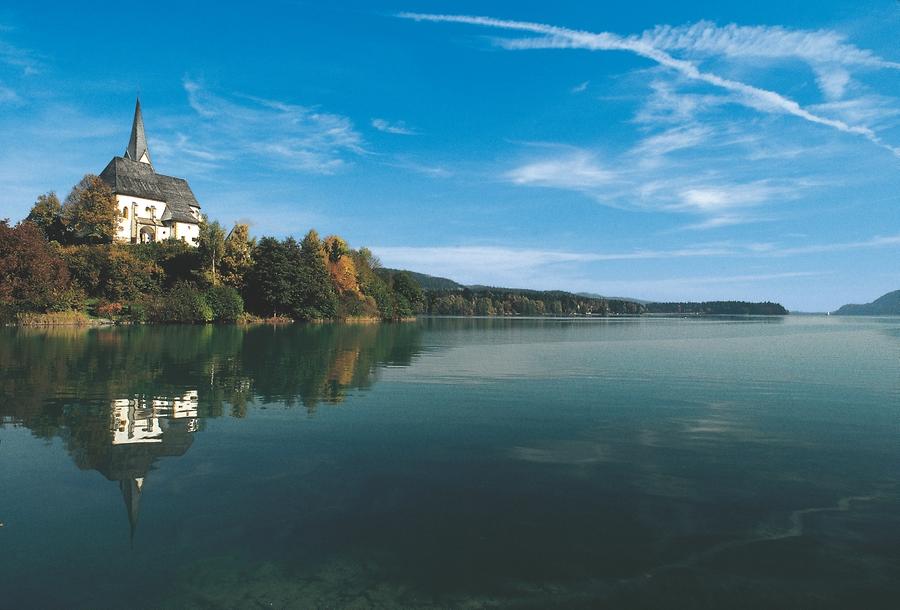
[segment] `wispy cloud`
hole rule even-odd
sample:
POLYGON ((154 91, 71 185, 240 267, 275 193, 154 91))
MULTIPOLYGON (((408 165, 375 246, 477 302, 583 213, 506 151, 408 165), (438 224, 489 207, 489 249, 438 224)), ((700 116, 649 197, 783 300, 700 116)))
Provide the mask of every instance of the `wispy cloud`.
POLYGON ((373 118, 371 121, 371 125, 377 130, 383 132, 396 135, 405 135, 409 136, 414 135, 419 135, 419 132, 409 127, 402 121, 390 122, 381 118, 373 118))
POLYGON ((0 104, 7 103, 15 103, 20 101, 19 95, 11 88, 6 86, 0 81, 0 104))
POLYGON ((872 52, 849 43, 845 35, 829 30, 793 30, 778 26, 742 26, 735 24, 721 26, 709 21, 702 21, 694 24, 674 27, 663 24, 645 32, 637 39, 658 49, 684 52, 693 57, 724 57, 736 60, 761 61, 799 60, 806 63, 814 70, 820 88, 829 99, 841 98, 851 80, 850 69, 900 69, 900 62, 885 60, 872 52))
POLYGON ((587 89, 591 81, 584 81, 579 84, 575 86, 570 89, 571 93, 581 93, 587 90, 587 89))
POLYGON ((3 40, 0 40, 0 63, 10 66, 18 70, 22 75, 29 76, 39 73, 41 68, 41 63, 34 53, 29 50, 15 46, 3 40))
POLYGON ((196 112, 198 120, 193 121, 189 137, 183 133, 177 136, 182 143, 191 141, 190 148, 173 147, 172 152, 184 153, 196 159, 212 163, 228 159, 251 158, 262 164, 298 171, 326 174, 334 173, 347 165, 350 157, 363 153, 363 140, 350 119, 340 115, 322 112, 315 108, 296 104, 244 95, 226 96, 212 92, 198 82, 187 79, 184 84, 190 106, 196 112))
MULTIPOLYGON (((770 243, 739 243, 729 242, 698 244, 681 248, 659 249, 643 249, 615 252, 586 252, 492 246, 462 246, 406 247, 376 246, 372 248, 386 266, 404 268, 470 279, 470 283, 485 282, 494 273, 507 276, 512 272, 535 272, 541 268, 605 262, 702 258, 738 258, 767 259, 798 255, 880 248, 900 248, 900 235, 889 235, 848 242, 834 242, 823 244, 789 245, 770 243)), ((729 276, 745 281, 789 277, 780 271, 779 274, 729 276)))
POLYGON ((591 155, 582 150, 566 156, 537 161, 525 164, 507 172, 504 176, 506 180, 519 185, 537 186, 579 190, 592 188, 606 184, 614 178, 613 172, 601 167, 591 155))
POLYGON ((441 165, 433 165, 421 163, 403 156, 399 156, 391 160, 384 161, 383 163, 388 166, 410 171, 427 176, 437 178, 447 178, 454 175, 452 171, 441 165))
MULTIPOLYGON (((458 23, 538 34, 538 38, 501 39, 498 43, 506 49, 584 49, 598 51, 624 51, 646 58, 691 80, 703 83, 729 92, 742 104, 761 112, 790 115, 815 124, 826 126, 841 132, 860 136, 900 157, 900 148, 884 142, 876 132, 867 126, 849 124, 845 121, 817 114, 784 95, 700 69, 694 62, 674 57, 651 37, 624 37, 608 32, 598 33, 576 30, 538 23, 499 19, 477 16, 410 13, 401 13, 399 17, 421 21, 458 23)), ((889 62, 887 67, 896 67, 889 62)))

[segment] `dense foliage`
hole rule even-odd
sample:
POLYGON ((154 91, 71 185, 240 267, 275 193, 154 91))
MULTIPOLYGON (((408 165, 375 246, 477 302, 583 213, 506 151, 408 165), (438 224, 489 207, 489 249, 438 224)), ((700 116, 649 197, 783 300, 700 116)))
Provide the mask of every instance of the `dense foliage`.
POLYGON ((37 226, 31 222, 25 221, 12 228, 7 221, 0 221, 0 311, 6 315, 30 311, 43 312, 66 309, 77 300, 71 289, 69 273, 58 247, 48 243, 37 226))
POLYGON ((295 239, 251 238, 247 224, 236 224, 229 233, 216 221, 202 220, 197 248, 174 239, 151 243, 132 244, 113 241, 119 220, 115 198, 108 186, 96 176, 87 175, 74 188, 62 204, 54 192, 39 196, 26 220, 13 228, 7 221, 0 222, 0 313, 5 319, 23 313, 85 309, 91 314, 120 321, 185 322, 237 321, 246 311, 257 316, 283 316, 300 320, 347 318, 394 319, 413 315, 422 309, 421 290, 407 274, 376 274, 379 262, 367 249, 353 250, 337 235, 322 239, 311 229, 299 244, 295 239))
POLYGON ((707 302, 685 302, 649 303, 645 305, 647 313, 670 314, 718 315, 785 315, 789 312, 780 304, 769 302, 762 302, 758 303, 738 301, 711 301, 707 302))
POLYGON ((562 291, 540 291, 493 288, 465 288, 460 291, 426 291, 426 312, 435 315, 492 316, 496 315, 505 316, 521 315, 530 316, 553 315, 567 316, 576 315, 636 315, 643 312, 643 308, 640 304, 629 301, 585 297, 562 291))

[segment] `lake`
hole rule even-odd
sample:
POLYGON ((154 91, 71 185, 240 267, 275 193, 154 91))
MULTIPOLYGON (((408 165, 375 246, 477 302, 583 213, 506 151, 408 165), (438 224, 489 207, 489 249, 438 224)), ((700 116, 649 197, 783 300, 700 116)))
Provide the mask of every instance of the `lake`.
POLYGON ((900 595, 900 320, 796 316, 783 318, 493 319, 425 319, 405 324, 0 329, 0 606, 7 608, 358 607, 897 608, 900 595))

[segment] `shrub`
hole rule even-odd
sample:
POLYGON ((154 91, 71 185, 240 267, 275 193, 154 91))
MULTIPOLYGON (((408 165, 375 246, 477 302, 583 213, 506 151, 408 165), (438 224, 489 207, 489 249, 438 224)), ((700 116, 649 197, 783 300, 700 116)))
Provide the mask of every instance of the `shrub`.
POLYGON ((159 322, 176 322, 181 323, 208 322, 213 320, 213 311, 207 303, 203 294, 194 285, 187 282, 179 282, 163 294, 161 298, 152 302, 149 313, 151 320, 159 322))
POLYGON ((237 290, 230 286, 223 286, 210 287, 204 294, 205 300, 212 312, 213 319, 217 321, 232 322, 238 319, 244 311, 244 305, 243 300, 237 290))
POLYGON ((114 318, 120 315, 124 308, 123 304, 118 302, 107 302, 106 301, 99 303, 96 309, 97 315, 106 318, 114 318))

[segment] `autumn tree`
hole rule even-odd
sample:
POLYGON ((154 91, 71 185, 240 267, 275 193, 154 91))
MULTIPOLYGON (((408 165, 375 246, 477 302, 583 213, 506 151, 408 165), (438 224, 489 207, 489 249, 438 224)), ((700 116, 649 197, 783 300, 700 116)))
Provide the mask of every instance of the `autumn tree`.
POLYGON ((45 194, 39 195, 35 203, 27 216, 26 220, 35 224, 49 241, 63 242, 65 237, 66 228, 62 220, 62 206, 55 192, 51 191, 45 194))
POLYGON ((62 207, 61 219, 76 240, 83 243, 108 243, 113 240, 118 226, 118 210, 115 197, 110 187, 96 175, 88 174, 73 188, 62 207))
POLYGON ((36 224, 27 221, 11 227, 7 219, 0 222, 0 307, 9 312, 31 311, 44 312, 48 310, 66 308, 66 294, 70 288, 68 271, 56 248, 49 244, 36 224))
POLYGON ((235 288, 240 291, 244 288, 246 276, 253 264, 252 255, 256 240, 249 238, 249 225, 237 222, 225 240, 224 251, 221 261, 220 270, 221 283, 235 288))
POLYGON ((220 279, 217 271, 225 251, 225 230, 218 221, 210 222, 204 217, 200 225, 199 236, 199 250, 203 266, 203 272, 208 283, 214 286, 219 285, 220 279))

